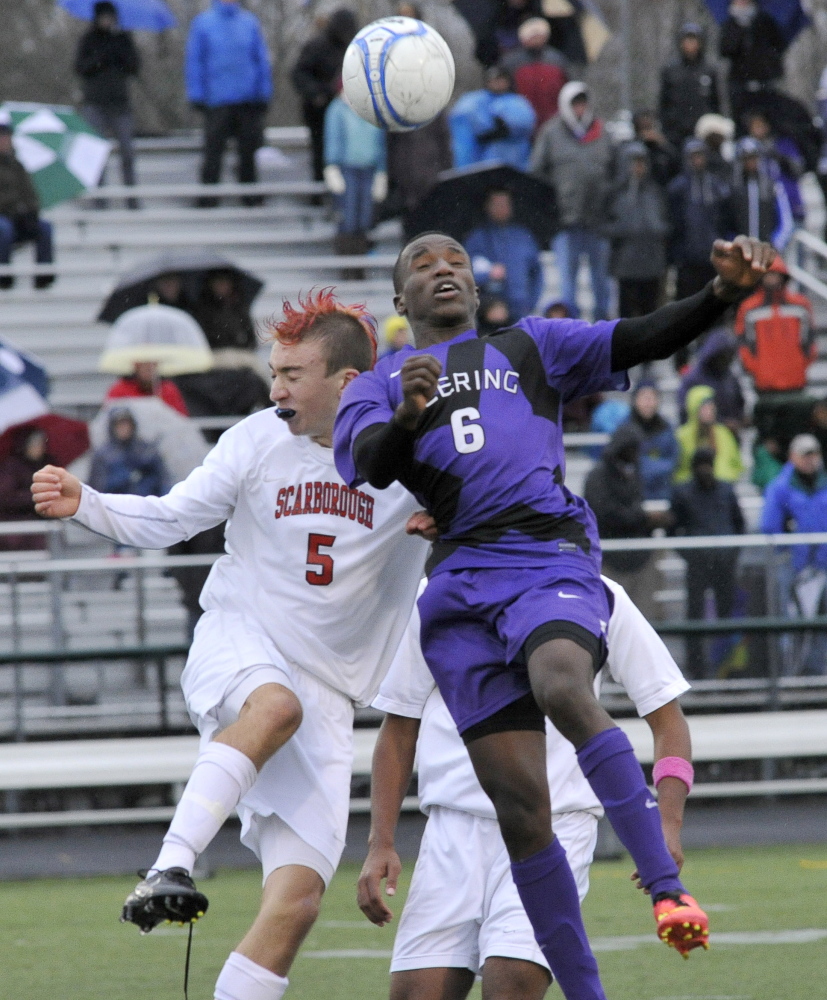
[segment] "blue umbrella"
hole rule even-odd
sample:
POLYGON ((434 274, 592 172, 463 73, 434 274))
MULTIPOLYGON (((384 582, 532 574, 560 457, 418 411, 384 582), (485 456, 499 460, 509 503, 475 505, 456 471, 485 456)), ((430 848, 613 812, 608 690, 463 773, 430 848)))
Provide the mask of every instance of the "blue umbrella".
POLYGON ((0 341, 0 434, 10 427, 36 418, 48 412, 49 408, 46 397, 48 390, 48 378, 45 368, 39 360, 25 353, 8 343, 0 341))
MULTIPOLYGON (((809 17, 798 0, 760 0, 759 7, 772 16, 779 26, 787 44, 791 43, 798 33, 808 26, 811 22, 809 17)), ((706 0, 706 5, 712 15, 719 24, 723 23, 727 16, 730 0, 706 0)))
MULTIPOLYGON (((162 0, 113 0, 121 27, 126 30, 142 30, 159 32, 177 26, 177 21, 173 13, 162 0)), ((77 18, 88 21, 93 20, 95 0, 58 0, 58 5, 77 18)))

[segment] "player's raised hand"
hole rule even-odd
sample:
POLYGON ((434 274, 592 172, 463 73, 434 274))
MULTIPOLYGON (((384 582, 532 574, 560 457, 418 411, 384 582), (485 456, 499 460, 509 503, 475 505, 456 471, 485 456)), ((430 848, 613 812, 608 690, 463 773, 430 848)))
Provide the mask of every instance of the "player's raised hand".
POLYGON ((397 885, 402 866, 397 852, 391 847, 370 847, 368 854, 358 881, 357 900, 360 909, 371 922, 379 926, 384 926, 393 919, 393 913, 382 898, 382 882, 386 880, 385 894, 389 896, 395 895, 397 885))
POLYGON ((424 510, 420 510, 411 515, 406 523, 405 529, 407 534, 412 535, 418 535, 427 541, 432 542, 436 541, 438 537, 437 525, 435 520, 431 514, 424 510))
POLYGON ((438 380, 442 371, 442 365, 433 355, 413 355, 406 360, 401 368, 400 375, 403 398, 396 411, 396 417, 406 428, 413 429, 419 417, 435 394, 438 380))
POLYGON ((737 293, 755 287, 771 265, 776 255, 776 251, 770 244, 742 235, 736 237, 733 241, 715 240, 711 255, 711 262, 718 274, 715 291, 720 294, 737 293))
POLYGON ((36 513, 44 517, 51 518, 72 517, 78 510, 82 489, 82 485, 79 479, 62 468, 48 465, 34 473, 31 489, 36 513))

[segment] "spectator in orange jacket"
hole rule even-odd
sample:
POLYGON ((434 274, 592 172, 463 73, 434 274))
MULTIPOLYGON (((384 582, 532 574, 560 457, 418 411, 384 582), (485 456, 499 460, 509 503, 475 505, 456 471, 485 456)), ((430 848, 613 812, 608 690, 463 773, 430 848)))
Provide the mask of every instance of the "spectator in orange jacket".
POLYGON ((807 369, 817 356, 812 308, 808 297, 787 290, 789 274, 780 256, 777 257, 761 281, 761 287, 741 304, 736 317, 735 331, 741 340, 739 352, 743 367, 753 378, 756 391, 762 393, 797 391, 805 387, 807 369))

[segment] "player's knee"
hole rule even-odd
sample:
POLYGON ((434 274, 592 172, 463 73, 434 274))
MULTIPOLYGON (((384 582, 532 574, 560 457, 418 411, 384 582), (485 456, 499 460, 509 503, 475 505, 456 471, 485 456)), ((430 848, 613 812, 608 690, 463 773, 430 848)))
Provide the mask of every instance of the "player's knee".
POLYGON ((302 722, 303 714, 301 703, 293 692, 280 685, 268 684, 254 691, 245 707, 254 713, 267 732, 279 737, 282 742, 294 734, 302 722))
POLYGON ((262 908, 262 914, 271 925, 278 927, 288 926, 302 935, 310 930, 320 915, 322 892, 308 891, 288 898, 281 898, 265 901, 262 908))
POLYGON ((494 806, 503 838, 511 857, 523 857, 532 853, 534 848, 539 849, 548 839, 551 826, 551 819, 547 787, 539 786, 524 775, 522 780, 516 782, 509 780, 498 780, 487 783, 485 789, 494 806))
POLYGON ((564 734, 578 723, 584 713, 594 700, 594 694, 591 685, 585 680, 581 671, 564 664, 531 679, 536 700, 549 719, 564 734))

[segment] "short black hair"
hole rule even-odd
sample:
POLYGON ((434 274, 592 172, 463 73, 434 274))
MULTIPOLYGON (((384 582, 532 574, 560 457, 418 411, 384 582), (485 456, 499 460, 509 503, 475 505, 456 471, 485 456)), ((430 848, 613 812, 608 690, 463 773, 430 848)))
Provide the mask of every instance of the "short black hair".
MULTIPOLYGON (((437 230, 427 230, 418 233, 406 241, 399 253, 392 274, 393 285, 395 294, 400 292, 404 283, 404 277, 402 267, 402 261, 405 254, 409 247, 415 242, 422 238, 429 236, 438 236, 450 240, 456 239, 446 232, 437 230)), ((461 243, 457 239, 456 243, 461 243)))

